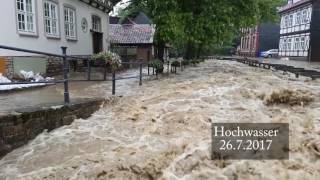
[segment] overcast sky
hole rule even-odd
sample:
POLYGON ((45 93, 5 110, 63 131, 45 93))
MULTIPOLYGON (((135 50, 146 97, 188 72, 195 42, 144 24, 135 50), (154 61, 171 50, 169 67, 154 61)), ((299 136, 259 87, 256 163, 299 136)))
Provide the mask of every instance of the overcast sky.
POLYGON ((114 16, 118 14, 119 9, 124 8, 127 6, 128 6, 130 0, 123 0, 117 4, 114 8, 113 12, 110 13, 110 15, 114 16))

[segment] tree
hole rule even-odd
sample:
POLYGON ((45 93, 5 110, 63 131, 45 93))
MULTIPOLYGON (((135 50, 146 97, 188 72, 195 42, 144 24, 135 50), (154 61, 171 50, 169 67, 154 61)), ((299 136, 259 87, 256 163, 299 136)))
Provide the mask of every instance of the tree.
POLYGON ((280 6, 283 0, 196 0, 132 0, 131 4, 123 11, 122 15, 127 16, 139 10, 144 11, 153 21, 156 25, 156 33, 155 38, 158 50, 158 58, 163 59, 163 51, 165 43, 169 43, 173 45, 177 45, 186 44, 186 58, 191 59, 199 56, 202 50, 214 45, 230 42, 234 36, 241 27, 247 27, 252 26, 260 22, 266 21, 275 20, 277 16, 277 7, 280 6))

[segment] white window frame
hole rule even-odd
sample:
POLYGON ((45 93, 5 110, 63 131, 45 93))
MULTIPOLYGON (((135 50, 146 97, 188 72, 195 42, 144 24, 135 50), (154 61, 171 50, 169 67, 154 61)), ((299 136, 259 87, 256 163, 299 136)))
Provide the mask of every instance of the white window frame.
POLYGON ((60 38, 60 34, 59 17, 59 6, 57 2, 48 0, 44 0, 46 1, 43 1, 44 25, 44 30, 45 34, 47 37, 56 38, 60 38), (48 12, 46 12, 46 4, 48 4, 48 12), (55 7, 55 9, 53 12, 52 7, 55 7), (54 26, 55 24, 55 28, 54 26))
POLYGON ((68 6, 65 6, 64 9, 64 30, 66 38, 66 39, 71 40, 77 40, 77 31, 76 16, 76 12, 75 8, 72 8, 68 6), (72 15, 70 14, 73 13, 72 15), (71 17, 73 18, 70 18, 71 17))
POLYGON ((96 15, 92 15, 92 19, 91 17, 92 23, 91 22, 92 26, 92 30, 96 32, 101 32, 102 30, 102 26, 101 17, 100 17, 96 15), (98 20, 100 21, 98 23, 94 21, 98 20))
POLYGON ((36 36, 37 34, 37 27, 36 8, 36 1, 34 0, 16 0, 14 1, 15 5, 16 15, 16 20, 17 32, 20 34, 27 35, 31 35, 36 36), (27 2, 29 2, 29 6, 27 6, 27 2), (30 6, 31 4, 31 8, 30 6))
POLYGON ((289 26, 289 16, 287 14, 285 17, 285 26, 283 27, 288 28, 289 26))
POLYGON ((294 40, 295 38, 294 42, 295 46, 294 44, 294 50, 299 51, 297 50, 301 50, 300 39, 299 37, 295 37, 294 40))
POLYGON ((288 51, 292 51, 292 38, 288 38, 287 41, 287 49, 288 51))
POLYGON ((301 50, 306 50, 306 43, 305 45, 306 40, 305 36, 304 36, 300 38, 300 44, 301 50))
POLYGON ((283 39, 283 51, 287 51, 287 39, 285 39, 287 38, 283 39))
POLYGON ((302 17, 301 19, 302 15, 301 17, 302 13, 301 11, 298 11, 296 15, 296 23, 294 24, 298 25, 302 24, 302 17))
POLYGON ((289 16, 289 20, 288 27, 292 27, 293 26, 293 22, 294 18, 293 19, 293 14, 290 14, 289 16))

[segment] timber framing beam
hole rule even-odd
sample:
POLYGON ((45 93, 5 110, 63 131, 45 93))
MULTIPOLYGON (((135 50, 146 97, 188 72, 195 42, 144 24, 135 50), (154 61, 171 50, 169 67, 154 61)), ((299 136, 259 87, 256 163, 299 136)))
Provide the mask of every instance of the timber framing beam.
POLYGON ((111 12, 113 8, 117 3, 121 1, 122 0, 80 0, 80 1, 85 3, 89 5, 106 13, 107 13, 111 12))

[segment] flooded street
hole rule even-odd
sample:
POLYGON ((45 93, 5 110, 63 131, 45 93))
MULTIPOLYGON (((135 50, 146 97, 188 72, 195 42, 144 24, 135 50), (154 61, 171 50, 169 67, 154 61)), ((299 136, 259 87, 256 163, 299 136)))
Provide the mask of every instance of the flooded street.
MULTIPOLYGON (((145 80, 140 88, 137 80, 131 80, 130 84, 120 83, 119 90, 123 97, 114 97, 89 119, 77 119, 70 125, 55 130, 51 132, 44 132, 26 145, 11 152, 0 161, 0 179, 71 179, 75 180, 88 179, 184 179, 188 180, 199 179, 234 180, 240 179, 253 180, 259 179, 268 180, 279 179, 302 180, 318 180, 320 176, 320 157, 307 147, 308 143, 315 139, 320 140, 320 96, 319 80, 313 81, 303 78, 295 79, 294 74, 290 76, 277 72, 250 67, 236 62, 222 61, 208 61, 195 67, 188 67, 177 75, 164 76, 157 80, 151 79, 145 80), (248 160, 234 161, 228 160, 212 161, 210 156, 211 134, 211 122, 219 123, 237 122, 274 123, 290 123, 290 160, 268 160, 254 161, 248 160), (315 100, 308 105, 291 106, 284 104, 267 106, 262 97, 281 89, 300 90, 312 94, 315 100)), ((92 93, 107 98, 110 94, 111 85, 102 83, 90 86, 88 96, 92 93)), ((80 97, 81 93, 72 93, 80 97)))

